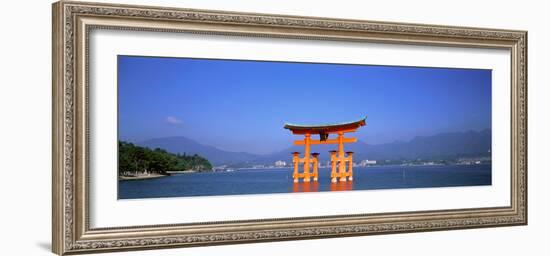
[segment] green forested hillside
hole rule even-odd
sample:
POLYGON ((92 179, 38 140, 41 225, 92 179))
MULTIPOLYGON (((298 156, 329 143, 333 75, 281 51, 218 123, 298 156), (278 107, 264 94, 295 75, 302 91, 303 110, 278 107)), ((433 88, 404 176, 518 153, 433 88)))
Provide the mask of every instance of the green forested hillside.
POLYGON ((119 141, 119 154, 118 158, 119 162, 118 170, 120 176, 133 175, 143 173, 152 173, 165 174, 170 171, 186 171, 190 170, 199 171, 208 171, 212 170, 212 165, 208 160, 196 154, 190 156, 170 153, 165 150, 158 148, 153 150, 145 147, 140 147, 128 142, 119 141))

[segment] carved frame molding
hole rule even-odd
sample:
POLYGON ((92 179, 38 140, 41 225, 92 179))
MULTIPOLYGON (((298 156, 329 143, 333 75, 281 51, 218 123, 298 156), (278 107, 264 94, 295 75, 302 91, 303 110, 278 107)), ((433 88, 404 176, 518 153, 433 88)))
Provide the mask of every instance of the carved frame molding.
POLYGON ((53 148, 53 252, 60 254, 205 245, 346 236, 487 227, 527 224, 527 31, 520 31, 397 23, 259 14, 139 6, 117 5, 62 1, 53 4, 53 148), (512 161, 511 206, 503 207, 413 212, 347 215, 339 216, 317 216, 298 218, 179 224, 138 227, 122 227, 103 229, 91 229, 88 224, 88 195, 87 191, 88 151, 88 94, 88 35, 94 29, 108 29, 216 34, 255 37, 295 38, 309 40, 338 40, 349 41, 509 49, 512 54, 511 78, 512 102, 512 161))

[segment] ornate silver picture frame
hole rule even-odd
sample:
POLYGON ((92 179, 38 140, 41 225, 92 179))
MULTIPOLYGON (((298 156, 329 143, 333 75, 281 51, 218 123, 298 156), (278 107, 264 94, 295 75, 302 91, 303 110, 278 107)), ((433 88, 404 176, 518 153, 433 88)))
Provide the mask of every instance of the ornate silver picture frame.
POLYGON ((520 225, 527 225, 527 32, 497 29, 474 28, 307 17, 139 6, 103 4, 80 2, 63 1, 53 4, 53 58, 52 62, 53 82, 53 165, 52 194, 53 198, 52 241, 53 251, 59 255, 81 253, 241 243, 397 233, 520 225), (89 54, 90 34, 94 30, 135 31, 158 32, 159 38, 165 33, 189 33, 201 35, 219 35, 261 38, 295 39, 305 41, 328 41, 488 49, 502 49, 510 51, 510 99, 510 144, 510 171, 509 206, 495 205, 490 207, 370 213, 338 215, 328 215, 203 222, 186 222, 166 224, 95 228, 90 225, 91 212, 90 177, 90 96, 90 80, 89 67, 92 60, 89 54))

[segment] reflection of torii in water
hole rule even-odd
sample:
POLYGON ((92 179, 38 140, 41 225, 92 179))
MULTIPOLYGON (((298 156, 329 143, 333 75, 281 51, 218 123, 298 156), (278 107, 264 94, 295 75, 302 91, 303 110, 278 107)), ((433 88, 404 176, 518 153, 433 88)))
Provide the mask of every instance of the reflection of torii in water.
POLYGON ((293 179, 296 184, 302 177, 304 182, 310 182, 312 177, 314 182, 318 180, 318 157, 319 153, 310 153, 310 145, 329 144, 338 144, 338 150, 330 151, 331 157, 331 182, 353 180, 353 165, 352 158, 353 152, 344 152, 344 144, 357 142, 357 138, 344 138, 344 133, 354 132, 359 128, 366 125, 365 118, 356 121, 336 124, 314 125, 305 125, 285 124, 284 128, 289 130, 296 135, 304 135, 304 139, 294 141, 294 145, 305 145, 304 157, 300 158, 298 152, 293 152, 293 160, 294 166, 293 179), (319 134, 320 140, 312 140, 311 135, 319 134), (339 136, 335 139, 329 139, 329 134, 336 134, 339 136), (303 162, 303 173, 299 173, 299 164, 303 162), (313 164, 313 173, 310 173, 310 165, 313 164), (349 164, 346 172, 346 161, 349 164))

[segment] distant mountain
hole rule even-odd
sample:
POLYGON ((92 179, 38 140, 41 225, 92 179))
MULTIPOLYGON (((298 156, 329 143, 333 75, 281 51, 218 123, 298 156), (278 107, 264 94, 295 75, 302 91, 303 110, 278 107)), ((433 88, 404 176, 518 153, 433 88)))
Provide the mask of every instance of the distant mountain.
MULTIPOLYGON (((360 161, 365 159, 376 160, 398 160, 427 159, 455 159, 459 157, 489 156, 491 148, 491 130, 483 130, 481 131, 473 131, 446 133, 437 134, 432 136, 418 136, 407 142, 396 142, 373 145, 368 144, 362 141, 345 145, 345 150, 354 152, 354 161, 360 161)), ((138 145, 153 148, 161 148, 173 153, 197 154, 206 158, 215 166, 226 164, 272 164, 276 161, 280 160, 291 162, 291 152, 297 151, 303 154, 303 147, 293 146, 279 152, 266 155, 259 155, 243 152, 232 152, 219 149, 212 146, 206 146, 184 137, 168 137, 148 140, 136 144, 138 145)), ((320 153, 320 161, 324 162, 328 161, 329 151, 337 149, 337 145, 313 145, 311 151, 320 153)))
POLYGON ((250 162, 250 161, 259 157, 256 155, 244 152, 235 152, 225 151, 212 146, 206 146, 185 137, 177 136, 179 137, 169 137, 152 139, 136 143, 138 145, 154 149, 155 148, 161 148, 173 153, 187 154, 188 155, 196 154, 206 158, 214 165, 242 163, 250 162))
MULTIPOLYGON (((418 136, 407 142, 396 142, 373 145, 368 144, 362 141, 345 145, 345 150, 354 152, 354 158, 358 161, 366 159, 375 160, 392 160, 433 159, 451 159, 459 157, 476 156, 489 156, 491 147, 491 130, 485 130, 481 131, 473 131, 446 133, 437 134, 432 136, 418 136)), ((303 147, 292 146, 282 151, 254 159, 258 162, 272 163, 278 160, 291 161, 291 152, 297 151, 303 154, 303 147)), ((311 151, 320 153, 320 161, 327 161, 329 156, 328 151, 337 149, 337 145, 313 145, 311 151)))

